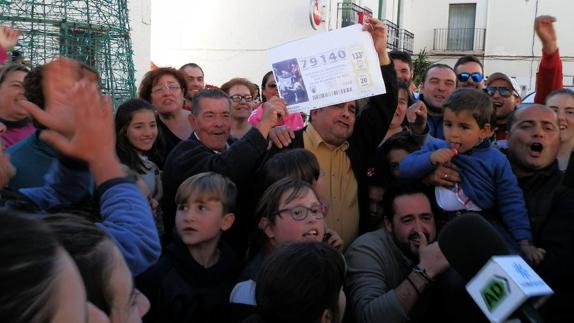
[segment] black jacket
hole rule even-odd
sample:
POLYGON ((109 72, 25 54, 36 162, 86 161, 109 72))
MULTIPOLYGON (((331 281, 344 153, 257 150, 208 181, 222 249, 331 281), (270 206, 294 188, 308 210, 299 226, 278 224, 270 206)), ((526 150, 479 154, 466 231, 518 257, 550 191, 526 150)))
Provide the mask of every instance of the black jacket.
POLYGON ((147 296, 151 304, 150 310, 144 317, 144 322, 179 323, 194 322, 229 322, 230 314, 229 295, 234 284, 240 269, 240 263, 234 251, 222 241, 219 245, 220 253, 219 261, 213 266, 209 268, 204 268, 195 261, 182 241, 178 238, 168 247, 165 253, 155 265, 136 278, 136 284, 142 293, 147 296))
POLYGON ((176 206, 174 200, 179 185, 189 177, 204 172, 212 171, 223 175, 229 178, 237 185, 239 192, 235 222, 229 231, 225 232, 224 237, 229 244, 240 254, 246 249, 248 228, 251 227, 248 214, 249 206, 245 205, 254 189, 254 174, 265 158, 267 152, 268 142, 256 128, 252 128, 242 139, 231 142, 229 147, 222 153, 214 152, 197 139, 195 135, 177 145, 168 156, 166 160, 162 177, 164 196, 162 200, 163 215, 165 232, 163 239, 164 245, 172 240, 176 206))

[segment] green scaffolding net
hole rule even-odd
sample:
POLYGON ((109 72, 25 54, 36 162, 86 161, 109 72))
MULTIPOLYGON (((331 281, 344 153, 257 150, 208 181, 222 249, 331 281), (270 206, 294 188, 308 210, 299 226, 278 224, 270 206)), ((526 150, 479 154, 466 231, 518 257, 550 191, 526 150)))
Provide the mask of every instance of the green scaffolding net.
POLYGON ((135 95, 136 88, 134 77, 133 53, 131 43, 127 0, 0 0, 0 25, 11 26, 19 30, 21 35, 17 45, 12 52, 12 60, 31 66, 41 65, 60 55, 76 59, 93 67, 100 73, 102 91, 112 96, 115 106, 135 95))

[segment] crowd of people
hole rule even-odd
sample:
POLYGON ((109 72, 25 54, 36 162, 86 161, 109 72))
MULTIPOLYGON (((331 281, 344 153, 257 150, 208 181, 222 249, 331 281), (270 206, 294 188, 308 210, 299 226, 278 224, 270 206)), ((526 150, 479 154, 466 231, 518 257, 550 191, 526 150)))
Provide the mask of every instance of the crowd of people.
POLYGON ((418 87, 413 84, 413 66, 409 53, 387 51, 387 32, 382 21, 366 17, 363 30, 371 34, 387 92, 370 98, 364 106, 352 101, 311 110, 308 116, 288 112, 286 101, 279 97, 278 84, 272 71, 264 75, 260 88, 248 79, 235 76, 219 87, 206 85, 202 68, 193 62, 179 68, 161 67, 145 73, 136 97, 124 102, 114 111, 110 98, 100 93, 98 71, 86 64, 62 57, 33 69, 6 61, 19 36, 16 30, 0 26, 0 129, 3 146, 0 150, 0 258, 0 322, 399 322, 481 322, 486 320, 464 289, 467 277, 453 269, 437 240, 443 227, 456 218, 478 215, 489 223, 513 254, 522 256, 555 292, 536 309, 545 322, 572 322, 574 315, 568 304, 574 297, 574 278, 570 272, 574 255, 574 92, 563 88, 562 66, 552 16, 539 16, 533 25, 543 46, 536 86, 535 104, 519 108, 519 86, 503 71, 492 71, 488 77, 479 58, 462 56, 453 67, 438 62, 428 67, 418 87))

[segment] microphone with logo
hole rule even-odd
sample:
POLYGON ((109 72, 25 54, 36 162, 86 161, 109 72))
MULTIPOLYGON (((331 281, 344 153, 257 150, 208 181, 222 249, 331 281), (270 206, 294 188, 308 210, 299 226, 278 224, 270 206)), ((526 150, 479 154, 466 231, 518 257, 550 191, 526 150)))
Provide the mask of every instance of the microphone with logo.
POLYGON ((444 227, 439 235, 438 242, 440 248, 452 268, 462 276, 467 283, 466 289, 474 301, 491 322, 504 322, 510 317, 520 319, 524 322, 543 322, 532 304, 535 298, 546 297, 553 294, 552 290, 528 264, 519 255, 511 255, 511 251, 501 236, 497 233, 495 228, 480 215, 468 213, 460 216, 452 220, 444 227))

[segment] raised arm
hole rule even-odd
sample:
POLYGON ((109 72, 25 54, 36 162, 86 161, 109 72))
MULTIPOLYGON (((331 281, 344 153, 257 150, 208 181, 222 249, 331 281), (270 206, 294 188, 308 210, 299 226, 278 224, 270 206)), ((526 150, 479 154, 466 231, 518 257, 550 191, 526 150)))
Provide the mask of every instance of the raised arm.
POLYGON ((5 27, 1 26, 0 29, 0 64, 3 64, 8 58, 8 51, 12 49, 16 44, 20 33, 16 30, 9 27, 5 27))
POLYGON ((91 197, 93 192, 93 181, 90 173, 86 166, 74 161, 69 160, 65 161, 59 160, 53 163, 45 177, 46 181, 44 186, 19 189, 19 192, 25 195, 41 209, 46 210, 60 206, 69 206, 91 197))
POLYGON ((386 46, 387 42, 386 29, 382 22, 373 18, 368 18, 363 29, 371 33, 374 45, 377 52, 387 93, 371 97, 367 105, 359 114, 350 140, 352 149, 360 149, 360 154, 366 156, 365 161, 370 156, 374 155, 379 144, 384 137, 389 127, 397 106, 398 100, 398 96, 396 72, 388 55, 386 46))
POLYGON ((536 92, 534 100, 535 103, 544 104, 547 96, 552 91, 563 87, 563 76, 562 63, 557 44, 557 38, 554 26, 555 18, 551 16, 540 16, 535 19, 534 26, 537 35, 542 43, 542 56, 536 78, 536 92))
MULTIPOLYGON (((409 180, 421 179, 427 175, 440 165, 446 163, 446 160, 437 160, 433 154, 444 151, 447 145, 444 141, 434 138, 428 142, 421 149, 409 154, 400 161, 400 177, 409 180)), ((448 148, 445 155, 452 157, 452 154, 448 148)))
POLYGON ((101 214, 104 221, 98 225, 105 230, 116 243, 134 274, 140 273, 156 261, 161 249, 159 239, 147 201, 135 184, 126 180, 124 172, 115 153, 115 135, 113 123, 113 115, 110 98, 100 95, 97 84, 83 74, 78 63, 69 59, 61 58, 45 66, 43 89, 46 93, 46 109, 42 110, 30 103, 24 105, 25 109, 37 120, 49 128, 41 133, 40 137, 66 156, 86 163, 99 190, 101 214), (64 113, 68 114, 66 118, 57 118, 64 113))

